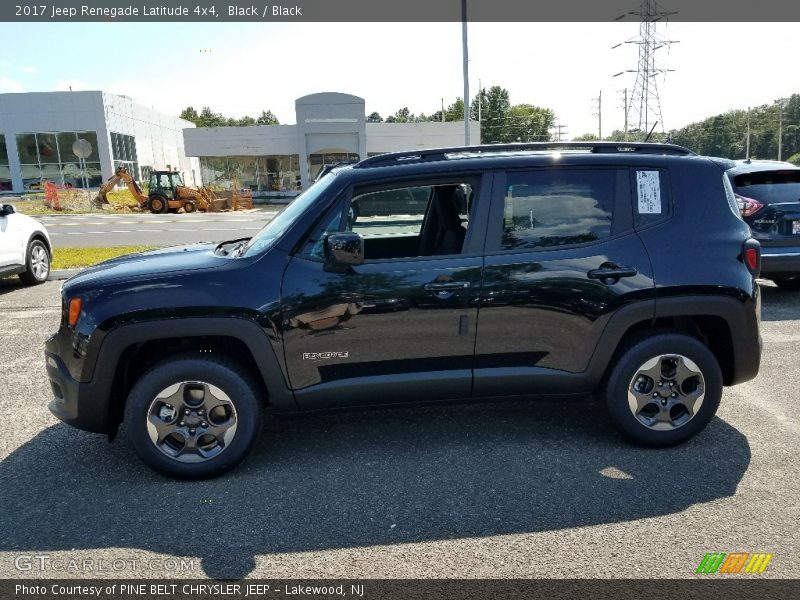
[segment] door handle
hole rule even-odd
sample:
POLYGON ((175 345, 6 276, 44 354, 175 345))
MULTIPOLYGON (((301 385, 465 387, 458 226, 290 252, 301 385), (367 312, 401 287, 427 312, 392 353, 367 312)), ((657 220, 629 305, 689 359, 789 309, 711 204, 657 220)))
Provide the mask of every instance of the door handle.
POLYGON ((470 287, 470 282, 458 282, 451 281, 447 282, 434 282, 423 285, 423 290, 437 292, 446 291, 450 291, 466 289, 470 287))
POLYGON ((608 282, 616 283, 620 278, 627 277, 633 277, 638 274, 638 270, 632 267, 612 265, 613 264, 603 264, 599 269, 590 270, 587 274, 587 278, 599 280, 604 283, 610 283, 608 282))

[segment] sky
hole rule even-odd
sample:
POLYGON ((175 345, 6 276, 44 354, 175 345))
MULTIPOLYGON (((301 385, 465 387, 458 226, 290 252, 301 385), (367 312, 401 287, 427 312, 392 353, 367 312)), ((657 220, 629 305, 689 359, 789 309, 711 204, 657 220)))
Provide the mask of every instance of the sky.
MULTIPOLYGON (((378 111, 384 118, 402 107, 429 115, 463 95, 462 32, 460 23, 180 23, 50 23, 0 24, 0 93, 13 92, 98 89, 127 96, 165 113, 178 115, 185 106, 208 107, 227 116, 257 115, 264 109, 272 110, 283 124, 295 122, 294 99, 307 94, 328 91, 349 93, 365 98, 366 112, 378 111)), ((602 90, 602 126, 604 135, 623 127, 622 88, 634 88, 634 74, 612 75, 636 67, 636 45, 613 46, 638 36, 637 21, 612 23, 471 23, 468 28, 470 96, 481 86, 499 85, 509 90, 511 103, 526 103, 553 108, 568 137, 598 130, 596 99, 602 90)), ((663 38, 678 41, 656 55, 661 67, 675 70, 658 78, 664 127, 668 130, 732 109, 765 104, 800 91, 800 76, 795 66, 797 54, 797 23, 686 23, 672 22, 659 27, 663 38)))

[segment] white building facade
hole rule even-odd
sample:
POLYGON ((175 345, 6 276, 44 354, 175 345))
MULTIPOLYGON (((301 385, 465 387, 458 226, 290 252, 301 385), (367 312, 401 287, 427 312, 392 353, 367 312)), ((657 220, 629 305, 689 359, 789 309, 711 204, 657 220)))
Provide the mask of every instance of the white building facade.
MULTIPOLYGON (((296 125, 236 127, 190 128, 183 131, 186 154, 199 159, 203 184, 210 185, 233 180, 261 195, 291 195, 308 186, 324 165, 354 162, 369 156, 390 152, 464 145, 464 122, 378 123, 366 122, 364 99, 352 95, 337 93, 319 93, 296 99, 296 125)), ((470 138, 479 144, 480 124, 473 121, 470 125, 470 138)))
POLYGON ((41 92, 0 94, 0 191, 22 192, 40 188, 45 180, 67 187, 96 187, 112 176, 117 166, 126 166, 137 180, 146 180, 151 170, 173 169, 181 172, 185 181, 190 184, 200 184, 200 168, 198 159, 188 158, 184 150, 184 130, 194 127, 193 123, 160 113, 136 103, 132 99, 99 91, 79 91, 75 92, 41 92))

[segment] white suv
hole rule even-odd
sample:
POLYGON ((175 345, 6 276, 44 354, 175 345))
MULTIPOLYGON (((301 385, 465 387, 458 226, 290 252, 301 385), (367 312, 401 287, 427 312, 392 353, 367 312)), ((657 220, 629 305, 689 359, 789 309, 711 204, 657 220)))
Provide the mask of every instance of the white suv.
POLYGON ((51 255, 51 244, 49 236, 44 226, 36 220, 26 215, 16 212, 13 206, 9 204, 0 204, 0 277, 17 274, 24 283, 33 285, 42 283, 47 280, 50 271, 51 255))

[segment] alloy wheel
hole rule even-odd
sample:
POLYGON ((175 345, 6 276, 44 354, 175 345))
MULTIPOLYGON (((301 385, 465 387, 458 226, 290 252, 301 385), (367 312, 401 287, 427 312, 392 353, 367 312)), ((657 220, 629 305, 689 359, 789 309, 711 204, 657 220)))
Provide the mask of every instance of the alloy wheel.
POLYGON ((231 400, 226 393, 216 386, 200 381, 187 381, 173 384, 161 391, 150 404, 146 417, 147 430, 151 441, 163 454, 180 462, 189 463, 203 462, 214 458, 226 449, 235 437, 238 423, 236 410, 231 400))
POLYGON ((705 395, 705 379, 698 365, 685 356, 674 354, 664 354, 651 359, 639 367, 631 379, 628 389, 628 404, 633 415, 643 425, 656 431, 669 431, 681 427, 690 421, 701 408, 705 395))

